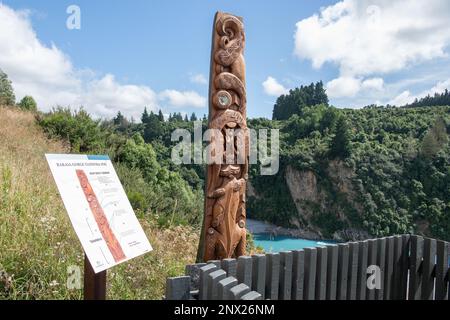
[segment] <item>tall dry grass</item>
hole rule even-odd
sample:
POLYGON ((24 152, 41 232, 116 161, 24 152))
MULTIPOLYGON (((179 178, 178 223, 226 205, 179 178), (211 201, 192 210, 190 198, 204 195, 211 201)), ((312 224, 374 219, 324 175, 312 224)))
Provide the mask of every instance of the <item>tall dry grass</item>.
MULTIPOLYGON (((66 284, 68 279, 68 267, 77 266, 83 271, 83 251, 73 231, 45 159, 44 153, 62 153, 70 151, 62 142, 48 140, 35 123, 33 114, 15 109, 0 107, 0 299, 82 299, 82 289, 68 289, 66 284)), ((194 262, 198 240, 198 232, 190 227, 171 227, 160 230, 150 217, 139 214, 140 221, 155 251, 113 268, 108 273, 108 299, 160 299, 163 294, 166 277, 182 274, 186 264, 194 262)))

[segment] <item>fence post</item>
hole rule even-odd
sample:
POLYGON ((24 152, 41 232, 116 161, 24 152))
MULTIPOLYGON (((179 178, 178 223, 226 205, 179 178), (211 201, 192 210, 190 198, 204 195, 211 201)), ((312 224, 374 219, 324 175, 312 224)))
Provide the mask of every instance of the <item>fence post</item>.
POLYGON ((305 262, 304 249, 294 251, 293 262, 293 279, 292 296, 292 300, 303 300, 304 282, 304 268, 305 262))
POLYGON ((422 289, 421 300, 432 300, 434 296, 434 273, 433 273, 436 262, 436 240, 434 239, 425 238, 424 243, 424 251, 422 271, 422 289))
POLYGON ((252 290, 253 290, 260 293, 261 295, 261 299, 265 298, 266 264, 266 256, 262 254, 257 254, 252 256, 253 263, 252 280, 252 290))
POLYGON ((190 300, 190 282, 191 280, 189 276, 181 276, 179 277, 173 277, 167 278, 166 283, 166 289, 165 300, 190 300))
POLYGON ((449 269, 449 243, 444 241, 437 241, 437 250, 436 273, 436 285, 435 300, 447 300, 449 292, 448 291, 448 283, 450 279, 448 279, 449 269))
POLYGON ((421 273, 422 269, 423 245, 424 239, 421 237, 415 235, 411 237, 411 247, 410 266, 409 289, 408 296, 409 300, 420 300, 421 296, 422 282, 422 277, 421 273))

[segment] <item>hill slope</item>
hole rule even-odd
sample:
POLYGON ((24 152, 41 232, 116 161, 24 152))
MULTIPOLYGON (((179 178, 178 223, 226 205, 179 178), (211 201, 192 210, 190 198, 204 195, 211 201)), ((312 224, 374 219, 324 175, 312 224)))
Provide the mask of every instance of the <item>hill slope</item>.
MULTIPOLYGON (((73 231, 43 154, 69 152, 69 148, 61 142, 47 139, 39 126, 35 124, 34 114, 7 108, 0 108, 0 277, 0 299, 75 299, 82 298, 82 290, 70 290, 66 288, 68 266, 78 266, 83 271, 83 254, 81 246, 73 231)), ((108 273, 108 299, 157 299, 162 298, 166 277, 183 274, 185 264, 194 262, 198 236, 190 226, 169 227, 161 230, 149 216, 140 221, 154 249, 151 253, 114 268, 108 273)))
POLYGON ((280 129, 281 156, 279 173, 275 176, 260 176, 257 171, 251 171, 250 180, 253 188, 248 200, 249 216, 287 226, 295 226, 307 231, 312 231, 325 238, 350 239, 370 236, 383 236, 405 233, 415 233, 450 240, 450 148, 448 135, 450 131, 450 106, 411 108, 392 108, 338 109, 321 105, 302 108, 300 116, 296 114, 284 121, 251 120, 249 125, 254 128, 269 126, 280 129))

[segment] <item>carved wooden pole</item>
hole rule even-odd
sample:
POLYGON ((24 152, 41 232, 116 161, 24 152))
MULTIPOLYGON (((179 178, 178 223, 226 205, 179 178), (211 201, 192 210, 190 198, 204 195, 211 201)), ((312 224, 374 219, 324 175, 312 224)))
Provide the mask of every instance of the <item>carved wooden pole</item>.
POLYGON ((211 141, 215 141, 217 146, 223 146, 223 150, 215 149, 214 162, 207 163, 207 170, 205 192, 205 207, 203 225, 197 260, 202 261, 237 257, 245 254, 246 242, 246 229, 245 196, 249 154, 246 115, 245 65, 243 54, 245 42, 244 28, 242 18, 226 13, 218 12, 215 16, 213 29, 209 95, 209 129, 215 129, 211 141))

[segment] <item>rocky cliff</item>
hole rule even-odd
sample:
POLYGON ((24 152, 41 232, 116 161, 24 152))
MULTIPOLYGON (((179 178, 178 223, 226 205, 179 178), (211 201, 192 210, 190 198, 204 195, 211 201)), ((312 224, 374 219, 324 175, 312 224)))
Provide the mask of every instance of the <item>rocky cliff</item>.
POLYGON ((324 238, 332 237, 337 240, 356 240, 368 238, 369 234, 366 232, 358 229, 354 222, 358 216, 362 214, 363 209, 361 205, 357 200, 357 195, 353 186, 353 180, 355 175, 352 169, 347 166, 342 161, 334 160, 329 162, 326 170, 320 175, 311 170, 297 170, 293 166, 288 165, 285 172, 285 179, 291 196, 295 204, 298 214, 296 217, 292 218, 291 223, 301 229, 311 230, 324 238))

